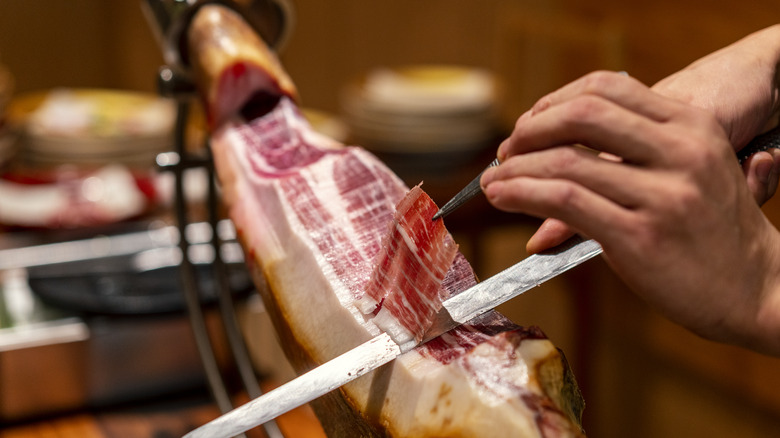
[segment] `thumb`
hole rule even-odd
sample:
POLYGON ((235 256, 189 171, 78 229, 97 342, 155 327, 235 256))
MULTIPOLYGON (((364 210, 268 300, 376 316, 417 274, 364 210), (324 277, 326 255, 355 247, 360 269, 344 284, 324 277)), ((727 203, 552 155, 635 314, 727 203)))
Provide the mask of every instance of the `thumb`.
POLYGON ((743 168, 749 189, 754 198, 759 205, 763 205, 767 201, 775 194, 780 178, 780 150, 776 149, 771 149, 767 151, 757 153, 752 156, 743 164, 743 168))
POLYGON ((526 245, 526 249, 529 254, 533 254, 538 253, 556 246, 562 243, 575 234, 568 225, 558 219, 548 218, 542 224, 539 228, 529 240, 526 245))

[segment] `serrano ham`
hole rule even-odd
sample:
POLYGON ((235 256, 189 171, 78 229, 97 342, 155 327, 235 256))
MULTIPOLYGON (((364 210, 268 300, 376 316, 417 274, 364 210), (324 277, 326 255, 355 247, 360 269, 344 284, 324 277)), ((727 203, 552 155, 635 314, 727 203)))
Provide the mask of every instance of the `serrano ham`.
POLYGON ((399 203, 389 230, 381 242, 379 253, 374 257, 373 271, 369 281, 365 286, 364 293, 358 292, 356 303, 363 313, 376 315, 372 320, 381 330, 387 332, 400 346, 410 342, 412 346, 420 341, 426 329, 430 327, 434 313, 441 308, 442 299, 448 296, 446 289, 442 289, 442 283, 448 270, 452 265, 458 248, 441 221, 432 221, 431 217, 438 210, 435 204, 417 185, 399 203))
MULTIPOLYGON (((216 19, 210 15, 231 16, 232 12, 219 6, 205 6, 195 15, 190 33, 192 63, 213 63, 197 68, 202 90, 225 89, 225 84, 251 84, 245 94, 260 97, 261 105, 244 105, 243 114, 226 112, 243 92, 238 89, 203 96, 216 124, 211 138, 214 159, 231 219, 235 223, 252 275, 270 313, 284 351, 297 372, 302 373, 388 330, 398 343, 418 339, 443 299, 476 283, 475 275, 440 221, 429 220, 437 208, 419 186, 410 190, 382 162, 362 148, 343 146, 315 132, 302 117, 291 97, 292 83, 267 49, 238 44, 251 52, 262 52, 266 58, 223 50, 224 42, 213 41, 225 35, 219 23, 231 22, 230 27, 245 26, 237 16, 216 19), (244 81, 238 71, 258 79, 244 81)), ((584 436, 579 424, 583 403, 565 359, 538 328, 521 328, 496 312, 491 312, 403 355, 391 363, 311 403, 327 434, 332 437, 377 436, 412 437, 444 436, 483 437, 559 437, 584 436)), ((243 35, 234 28, 230 34, 243 35)))

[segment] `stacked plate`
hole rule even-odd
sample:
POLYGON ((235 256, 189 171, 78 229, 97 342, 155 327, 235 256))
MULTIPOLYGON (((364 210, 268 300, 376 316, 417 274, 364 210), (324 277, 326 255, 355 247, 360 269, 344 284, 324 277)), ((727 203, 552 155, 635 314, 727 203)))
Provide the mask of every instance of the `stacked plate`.
POLYGON ((158 152, 170 150, 175 111, 173 102, 142 93, 108 90, 84 89, 59 89, 40 93, 34 93, 14 99, 9 111, 9 116, 18 126, 23 126, 24 138, 22 145, 23 158, 31 165, 56 165, 60 164, 89 165, 122 164, 134 167, 151 167, 158 152))
POLYGON ((496 135, 498 104, 496 82, 492 74, 483 70, 452 66, 413 66, 403 68, 374 70, 344 88, 341 102, 344 115, 354 141, 379 155, 398 172, 412 170, 432 173, 449 171, 485 148, 496 135))

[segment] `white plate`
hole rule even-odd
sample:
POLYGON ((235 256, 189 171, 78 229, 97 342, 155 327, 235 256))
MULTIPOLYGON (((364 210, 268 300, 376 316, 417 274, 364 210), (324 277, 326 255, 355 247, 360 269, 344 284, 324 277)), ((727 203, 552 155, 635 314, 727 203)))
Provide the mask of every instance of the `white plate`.
POLYGON ((24 95, 13 100, 9 108, 9 123, 22 128, 24 134, 23 151, 30 160, 45 162, 88 162, 95 165, 122 161, 130 157, 133 164, 152 165, 157 154, 171 148, 175 108, 174 103, 151 94, 111 90, 87 89, 58 89, 49 91, 24 95))

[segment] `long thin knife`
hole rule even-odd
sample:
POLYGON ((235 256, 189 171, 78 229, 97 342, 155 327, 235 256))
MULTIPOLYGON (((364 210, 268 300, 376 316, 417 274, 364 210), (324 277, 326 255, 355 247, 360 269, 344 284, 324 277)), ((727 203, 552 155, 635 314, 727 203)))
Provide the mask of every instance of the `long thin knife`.
POLYGON ((485 170, 491 167, 497 166, 500 164, 498 159, 496 158, 479 174, 459 192, 435 213, 432 218, 434 220, 445 217, 450 213, 454 211, 481 192, 480 179, 485 170))
MULTIPOLYGON (((386 333, 380 335, 324 364, 190 432, 184 438, 208 438, 231 437, 267 422, 288 411, 311 401, 389 362, 415 346, 402 349, 386 333)), ((496 275, 444 301, 442 309, 437 314, 432 327, 425 333, 422 343, 432 339, 472 319, 570 269, 600 254, 603 248, 595 241, 574 237, 562 245, 548 252, 533 255, 496 275)))

